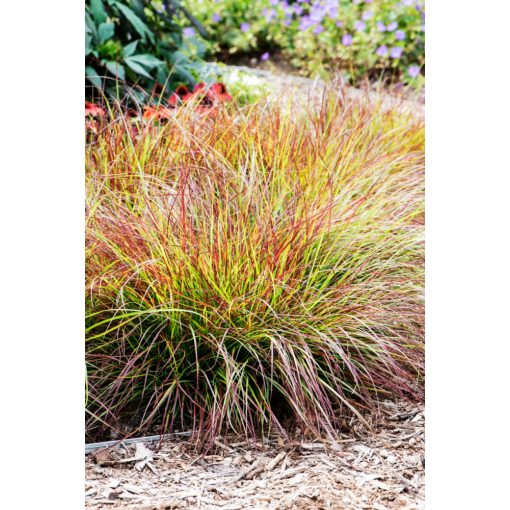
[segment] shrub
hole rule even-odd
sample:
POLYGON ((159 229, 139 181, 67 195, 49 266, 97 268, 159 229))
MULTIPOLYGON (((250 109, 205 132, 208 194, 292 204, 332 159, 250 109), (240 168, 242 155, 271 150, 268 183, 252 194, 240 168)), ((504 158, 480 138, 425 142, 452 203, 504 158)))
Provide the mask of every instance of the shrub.
POLYGON ((205 441, 228 429, 245 435, 285 429, 288 419, 312 434, 334 434, 345 417, 373 407, 380 398, 421 396, 423 360, 423 124, 411 117, 353 101, 340 102, 337 96, 326 96, 320 106, 297 111, 263 103, 240 110, 231 104, 198 114, 191 103, 172 111, 162 126, 141 125, 136 136, 131 136, 123 118, 111 119, 86 150, 87 369, 88 379, 87 434, 93 439, 135 416, 143 431, 159 426, 161 433, 190 427, 205 441))
POLYGON ((185 0, 187 4, 206 27, 214 44, 208 46, 211 53, 226 50, 233 54, 238 52, 255 53, 263 60, 270 58, 271 52, 280 49, 295 67, 324 77, 341 69, 349 79, 356 81, 368 74, 377 78, 383 73, 387 78, 400 79, 408 83, 421 84, 420 70, 424 65, 424 27, 425 13, 423 0, 309 0, 305 1, 265 0, 254 2, 247 0, 185 0))
MULTIPOLYGON (((194 58, 202 53, 202 44, 189 30, 184 32, 177 21, 181 18, 195 22, 197 34, 200 30, 204 36, 206 32, 187 11, 179 8, 177 3, 172 11, 161 6, 157 8, 152 4, 141 0, 87 0, 85 7, 86 32, 85 37, 86 53, 85 73, 87 81, 102 95, 106 92, 110 97, 119 97, 126 94, 134 96, 135 101, 143 101, 147 98, 143 90, 151 90, 157 84, 169 91, 175 88, 178 83, 193 85, 200 65, 194 58)), ((90 90, 87 96, 93 95, 90 90)))

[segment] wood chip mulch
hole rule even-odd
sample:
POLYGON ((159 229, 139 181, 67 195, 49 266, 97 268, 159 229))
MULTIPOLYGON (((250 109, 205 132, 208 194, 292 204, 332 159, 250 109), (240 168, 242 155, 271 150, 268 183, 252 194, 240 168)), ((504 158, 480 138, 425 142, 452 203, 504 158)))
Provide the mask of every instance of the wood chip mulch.
POLYGON ((85 507, 98 509, 159 510, 211 509, 220 510, 268 509, 289 510, 293 509, 406 510, 424 510, 424 437, 425 429, 424 406, 405 403, 384 402, 381 406, 383 419, 373 424, 371 432, 360 425, 354 427, 350 435, 340 435, 337 445, 326 441, 305 442, 301 440, 287 441, 277 437, 256 444, 230 437, 217 439, 213 449, 206 455, 198 455, 189 443, 183 440, 167 441, 161 444, 137 444, 94 451, 86 457, 85 507))

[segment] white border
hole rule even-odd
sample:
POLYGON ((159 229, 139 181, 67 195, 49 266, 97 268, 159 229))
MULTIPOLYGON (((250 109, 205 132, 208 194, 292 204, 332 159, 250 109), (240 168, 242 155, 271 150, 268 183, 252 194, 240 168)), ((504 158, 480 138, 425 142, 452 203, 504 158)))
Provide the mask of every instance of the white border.
MULTIPOLYGON (((2 7, 0 99, 1 103, 1 270, 2 310, 0 387, 3 393, 1 426, 3 478, 0 498, 3 508, 81 508, 83 504, 83 267, 83 2, 46 1, 3 2, 2 7)), ((508 220, 510 157, 508 50, 508 5, 503 1, 427 0, 427 461, 427 509, 499 509, 508 506, 507 486, 509 453, 507 407, 509 275, 508 220)))
POLYGON ((1 280, 2 308, 0 364, 1 413, 2 487, 0 505, 4 508, 19 508, 64 510, 84 508, 83 487, 84 319, 83 287, 84 265, 83 203, 84 191, 83 149, 84 145, 83 107, 84 93, 83 66, 84 43, 83 26, 83 2, 64 0, 46 2, 26 1, 20 2, 3 2, 1 10, 2 26, 0 33, 1 59, 0 82, 1 148, 1 280))
POLYGON ((426 325, 427 331, 426 500, 428 509, 498 509, 508 507, 508 420, 505 416, 508 400, 508 316, 509 261, 508 218, 510 161, 508 43, 509 4, 495 1, 427 0, 426 80, 427 84, 426 126, 427 146, 427 240, 426 325))

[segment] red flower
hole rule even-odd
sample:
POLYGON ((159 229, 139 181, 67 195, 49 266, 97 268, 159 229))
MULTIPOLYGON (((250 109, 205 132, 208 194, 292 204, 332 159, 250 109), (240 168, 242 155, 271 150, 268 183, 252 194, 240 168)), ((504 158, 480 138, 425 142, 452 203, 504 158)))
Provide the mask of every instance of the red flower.
POLYGON ((201 96, 203 105, 211 105, 218 102, 227 102, 232 100, 232 96, 227 93, 225 85, 222 83, 214 83, 208 89, 205 83, 201 82, 195 86, 193 90, 194 94, 201 96))
POLYGON ((197 83, 193 89, 194 94, 195 93, 205 91, 207 87, 205 86, 207 85, 203 82, 199 82, 198 85, 197 83))
POLYGON ((197 100, 197 106, 210 107, 219 102, 227 102, 232 100, 232 96, 227 93, 225 85, 222 83, 215 83, 208 88, 204 82, 200 82, 195 85, 191 93, 187 87, 180 85, 171 96, 168 103, 169 107, 174 107, 191 100, 197 100))
POLYGON ((226 87, 223 83, 219 82, 218 83, 214 83, 211 87, 209 91, 209 95, 210 95, 216 100, 221 102, 225 102, 232 101, 232 96, 227 93, 226 87))
POLYGON ((195 98, 199 101, 199 106, 208 108, 214 106, 214 99, 211 95, 209 90, 204 82, 200 82, 195 86, 193 90, 195 98))
POLYGON ((85 102, 85 116, 97 117, 98 116, 104 116, 107 114, 106 113, 103 108, 93 103, 86 101, 85 102))
POLYGON ((143 119, 148 120, 156 120, 167 119, 170 117, 171 113, 169 109, 164 107, 159 107, 157 108, 149 106, 144 109, 143 119))
POLYGON ((187 87, 183 85, 180 85, 170 97, 168 103, 169 107, 174 107, 179 105, 193 98, 193 93, 191 93, 187 87))

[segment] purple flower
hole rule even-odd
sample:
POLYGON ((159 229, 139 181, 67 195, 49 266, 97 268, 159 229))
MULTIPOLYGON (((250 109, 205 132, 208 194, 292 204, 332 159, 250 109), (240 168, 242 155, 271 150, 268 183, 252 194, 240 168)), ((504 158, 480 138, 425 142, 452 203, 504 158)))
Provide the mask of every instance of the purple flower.
POLYGON ((415 0, 402 0, 402 4, 405 6, 412 6, 415 0))
POLYGON ((408 73, 411 78, 415 78, 419 75, 420 71, 420 70, 419 66, 415 65, 412 65, 408 67, 408 73))
POLYGON ((369 20, 373 15, 373 12, 371 11, 365 11, 362 15, 362 19, 365 21, 369 20))
POLYGON ((422 24, 421 27, 421 31, 424 32, 425 32, 425 24, 422 24))
POLYGON ((374 1, 372 0, 365 0, 365 3, 368 4, 372 3, 374 1))
POLYGON ((195 31, 194 28, 190 27, 185 27, 182 32, 184 37, 192 37, 195 35, 195 31))
POLYGON ((278 4, 279 0, 270 0, 270 4, 273 5, 273 6, 278 4))
POLYGON ((283 25, 286 27, 290 26, 291 22, 291 20, 287 18, 288 19, 286 19, 283 21, 283 25))
POLYGON ((323 6, 323 8, 325 12, 329 17, 334 18, 338 16, 338 12, 339 4, 338 0, 326 0, 323 6))
POLYGON ((295 4, 294 7, 294 11, 298 16, 302 14, 303 10, 303 7, 297 4, 295 4))
POLYGON ((394 21, 392 22, 386 26, 386 30, 389 32, 391 32, 397 29, 398 27, 398 23, 394 21))
POLYGON ((376 25, 379 32, 385 32, 386 30, 386 26, 381 21, 377 21, 376 25))
POLYGON ((292 7, 287 5, 288 6, 284 6, 283 9, 285 17, 292 17, 293 13, 294 12, 292 7))
POLYGON ((354 25, 354 27, 357 31, 361 31, 365 30, 366 26, 366 23, 363 21, 357 21, 354 25))
POLYGON ((402 30, 398 30, 395 32, 395 36, 396 40, 401 41, 405 40, 406 36, 405 32, 402 30))
POLYGON ((306 15, 302 17, 300 21, 300 27, 299 25, 300 30, 306 30, 312 26, 314 25, 314 23, 310 18, 310 16, 306 15))
POLYGON ((272 9, 267 13, 266 18, 266 20, 269 22, 273 20, 276 16, 277 13, 276 12, 274 9, 272 9))
POLYGON ((220 21, 221 19, 221 15, 217 13, 214 13, 211 18, 213 22, 217 22, 216 23, 220 21))
POLYGON ((319 34, 324 31, 324 27, 320 24, 314 28, 313 33, 318 35, 319 34))
POLYGON ((386 55, 388 51, 388 49, 386 45, 382 45, 377 48, 376 53, 377 55, 382 57, 386 55))
POLYGON ((342 27, 343 26, 343 22, 342 21, 338 21, 334 24, 338 27, 342 27))
POLYGON ((309 16, 311 21, 315 23, 320 23, 323 19, 324 18, 324 14, 321 9, 312 9, 309 16))
POLYGON ((246 22, 242 22, 240 26, 240 30, 244 33, 248 32, 250 29, 250 24, 246 22))
POLYGON ((403 51, 403 48, 401 47, 392 47, 390 50, 390 54, 391 58, 395 59, 399 59, 402 55, 403 51))
POLYGON ((266 52, 262 54, 260 58, 261 61, 266 61, 270 58, 270 54, 267 52, 266 52))
POLYGON ((352 35, 348 34, 344 34, 342 38, 342 43, 344 46, 348 46, 352 45, 353 40, 352 35))

